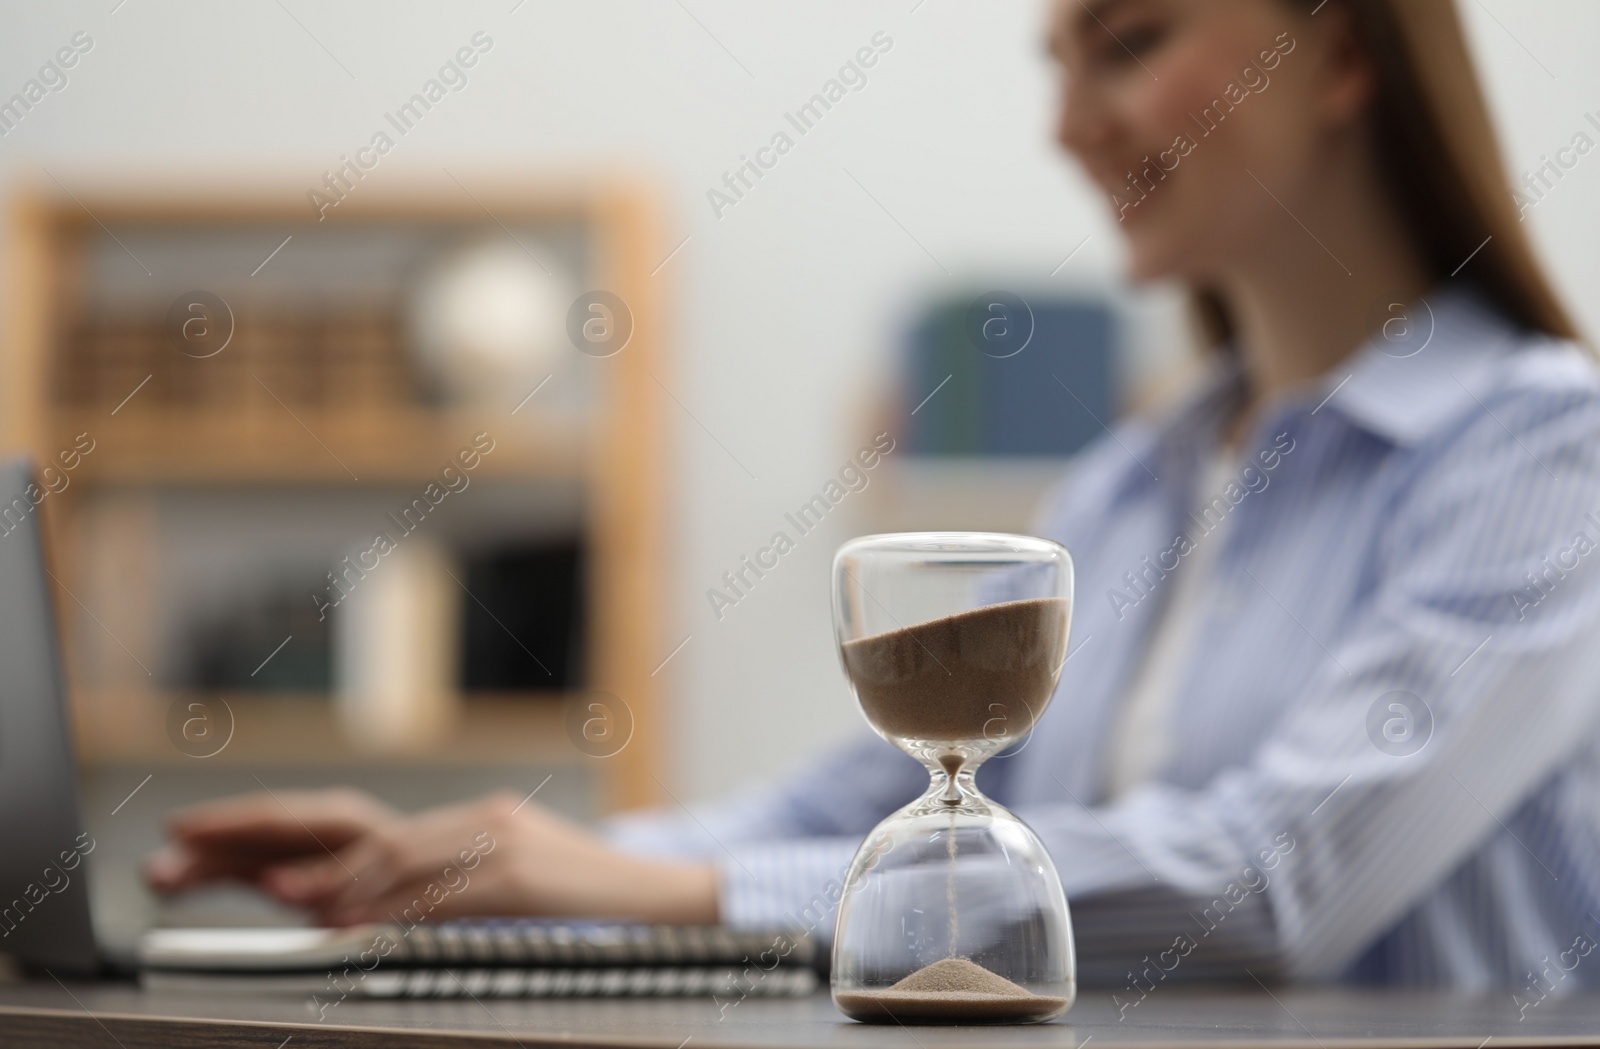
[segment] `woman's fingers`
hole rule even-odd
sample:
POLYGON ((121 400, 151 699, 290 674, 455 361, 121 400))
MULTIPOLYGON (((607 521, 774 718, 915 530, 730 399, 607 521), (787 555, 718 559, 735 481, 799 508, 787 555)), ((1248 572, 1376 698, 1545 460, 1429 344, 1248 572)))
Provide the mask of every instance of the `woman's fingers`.
MULTIPOLYGON (((312 862, 400 818, 398 813, 360 791, 340 790, 263 792, 222 799, 177 811, 168 820, 171 843, 146 862, 146 878, 159 891, 174 891, 221 878, 236 878, 259 883, 267 871, 304 859, 312 862)), ((313 885, 290 878, 283 891, 313 895, 313 885)))
POLYGON ((588 832, 510 794, 498 794, 405 818, 354 792, 285 792, 229 798, 181 812, 172 817, 173 843, 149 860, 146 874, 153 885, 167 892, 225 876, 251 881, 280 901, 312 910, 326 923, 340 924, 389 918, 407 921, 484 913, 651 914, 663 909, 659 897, 670 895, 666 870, 641 871, 588 832))
POLYGON ((178 843, 170 843, 146 858, 143 872, 151 886, 160 892, 173 892, 209 881, 231 878, 251 880, 256 872, 251 862, 242 857, 208 850, 195 850, 178 843))
POLYGON ((412 876, 412 866, 418 861, 411 850, 402 844, 407 824, 402 824, 391 830, 372 834, 353 844, 341 855, 350 873, 322 903, 323 909, 345 909, 380 897, 412 876))
POLYGON ((332 854, 300 857, 274 865, 262 882, 275 896, 311 909, 322 923, 337 926, 376 921, 393 921, 406 926, 464 916, 535 914, 618 917, 691 924, 717 921, 716 869, 708 864, 646 860, 617 853, 594 834, 510 795, 494 795, 468 804, 438 809, 382 825, 332 854))
POLYGON ((285 903, 318 909, 324 906, 354 880, 355 876, 347 864, 336 854, 321 852, 298 859, 272 864, 261 871, 258 882, 261 889, 285 903))
POLYGON ((389 825, 355 842, 342 857, 355 875, 328 904, 330 911, 343 912, 364 908, 401 887, 414 885, 420 887, 435 881, 459 879, 460 853, 471 850, 476 836, 485 829, 487 817, 482 801, 438 808, 389 825))
POLYGON ((319 919, 326 925, 341 926, 389 920, 409 927, 424 921, 439 921, 475 915, 511 916, 544 913, 536 901, 518 892, 508 879, 495 877, 493 872, 480 869, 469 873, 450 867, 442 877, 438 874, 417 876, 397 884, 384 894, 348 903, 341 901, 320 912, 319 919))
POLYGON ((227 798, 179 810, 169 818, 169 832, 178 839, 198 842, 227 840, 253 843, 260 847, 296 846, 319 842, 333 849, 398 815, 371 797, 353 790, 263 792, 227 798))
POLYGON ((240 843, 231 847, 225 843, 176 840, 163 846, 144 860, 143 872, 151 887, 162 892, 173 892, 218 880, 258 881, 265 870, 308 854, 304 848, 257 848, 248 843, 240 843))

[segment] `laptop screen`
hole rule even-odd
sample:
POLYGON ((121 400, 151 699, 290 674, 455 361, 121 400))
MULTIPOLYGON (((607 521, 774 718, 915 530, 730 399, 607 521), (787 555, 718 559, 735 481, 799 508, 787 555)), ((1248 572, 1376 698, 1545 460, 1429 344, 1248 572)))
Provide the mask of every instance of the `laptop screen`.
POLYGON ((40 493, 27 460, 0 463, 0 951, 31 967, 49 968, 52 972, 82 974, 96 970, 99 962, 91 921, 86 856, 94 847, 81 816, 52 599, 53 582, 46 568, 37 510, 40 493))

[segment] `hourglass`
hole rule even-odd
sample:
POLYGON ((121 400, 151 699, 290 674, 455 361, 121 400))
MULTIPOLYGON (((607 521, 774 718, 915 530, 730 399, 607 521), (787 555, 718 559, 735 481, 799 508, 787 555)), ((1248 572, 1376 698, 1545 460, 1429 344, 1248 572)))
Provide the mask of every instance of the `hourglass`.
POLYGON ((974 775, 980 763, 1026 736, 1049 702, 1064 664, 1070 621, 1074 569, 1067 550, 1048 539, 989 533, 907 533, 857 538, 838 549, 833 566, 833 612, 843 666, 864 716, 876 732, 926 765, 931 781, 926 793, 873 828, 854 857, 842 889, 833 947, 832 994, 836 1007, 853 1019, 870 1022, 1041 1023, 1064 1013, 1075 997, 1075 960, 1069 913, 1058 875, 1043 844, 1021 820, 977 791, 974 775))

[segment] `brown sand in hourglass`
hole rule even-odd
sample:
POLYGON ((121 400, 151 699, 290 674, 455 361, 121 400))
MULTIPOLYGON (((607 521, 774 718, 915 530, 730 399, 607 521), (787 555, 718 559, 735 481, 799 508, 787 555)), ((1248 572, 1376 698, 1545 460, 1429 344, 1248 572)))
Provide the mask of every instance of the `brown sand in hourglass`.
POLYGON ((843 658, 866 716, 881 731, 896 738, 947 743, 1021 738, 1031 727, 1051 694, 1054 676, 1064 657, 1070 600, 1056 597, 1004 602, 843 643, 843 658))
MULTIPOLYGON (((1014 740, 1029 731, 1048 700, 1065 651, 1070 602, 1065 598, 1042 598, 999 603, 842 644, 843 657, 866 716, 877 728, 894 738, 955 746, 965 742, 1014 740)), ((950 957, 933 963, 880 990, 841 992, 834 997, 840 1009, 858 1020, 914 1022, 1011 1022, 1043 1019, 1066 1009, 1066 998, 1036 994, 957 954, 958 930, 954 893, 955 814, 952 810, 946 902, 950 912, 950 957)), ((939 761, 952 780, 963 762, 959 754, 945 753, 939 761)))
POLYGON ((948 958, 930 964, 883 990, 841 992, 835 995, 836 1005, 850 1017, 863 1021, 914 1023, 974 1023, 1023 1022, 1047 1018, 1064 1010, 1069 1002, 1063 997, 1036 994, 968 960, 959 958, 948 958))

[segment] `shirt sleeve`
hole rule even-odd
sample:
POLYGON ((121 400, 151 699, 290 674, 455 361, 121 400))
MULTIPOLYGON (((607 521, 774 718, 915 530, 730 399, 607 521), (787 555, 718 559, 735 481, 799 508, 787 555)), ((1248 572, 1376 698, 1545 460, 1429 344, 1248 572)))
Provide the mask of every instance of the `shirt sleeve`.
POLYGON ((1586 514, 1600 489, 1600 409, 1592 392, 1569 389, 1494 401, 1419 468, 1382 537, 1368 612, 1347 636, 1328 640, 1328 657, 1304 687, 1285 699, 1286 713, 1251 759, 1192 792, 1157 783, 1133 790, 1115 805, 1094 810, 1074 803, 1020 809, 1052 852, 1071 900, 1086 980, 1119 984, 1164 975, 1240 975, 1254 964, 1303 980, 1332 979, 1473 851, 1494 835, 1511 835, 1505 821, 1591 734, 1595 726, 1600 569, 1580 561, 1596 555, 1586 514), (1208 965, 1178 961, 1199 947, 1208 965))

